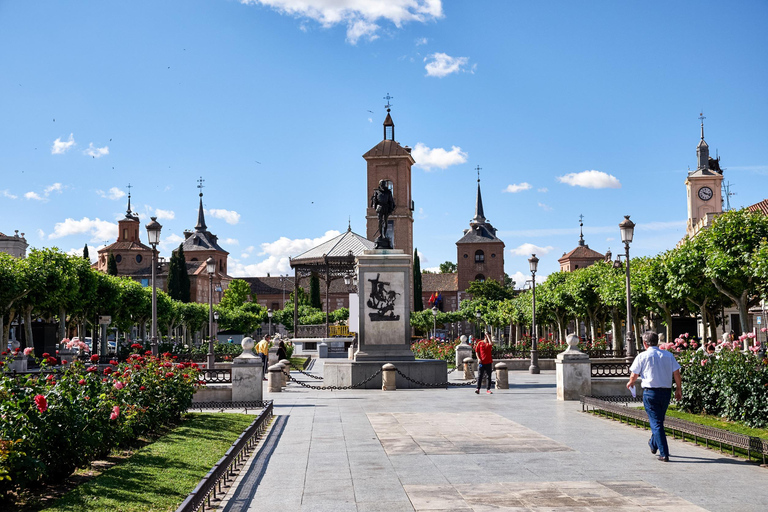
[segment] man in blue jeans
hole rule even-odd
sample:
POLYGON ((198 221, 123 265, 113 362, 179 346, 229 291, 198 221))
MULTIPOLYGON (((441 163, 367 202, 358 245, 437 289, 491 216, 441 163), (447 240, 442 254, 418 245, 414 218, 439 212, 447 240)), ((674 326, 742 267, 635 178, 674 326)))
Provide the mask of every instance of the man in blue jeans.
POLYGON ((682 397, 682 385, 680 367, 672 353, 658 348, 658 335, 654 332, 646 332, 643 336, 643 342, 646 350, 637 356, 630 367, 631 375, 627 385, 628 389, 633 387, 638 377, 642 377, 643 403, 648 416, 652 434, 649 445, 652 454, 659 452, 658 461, 669 462, 669 453, 664 426, 664 420, 671 397, 671 389, 673 378, 676 384, 675 393, 675 399, 679 401, 682 397))

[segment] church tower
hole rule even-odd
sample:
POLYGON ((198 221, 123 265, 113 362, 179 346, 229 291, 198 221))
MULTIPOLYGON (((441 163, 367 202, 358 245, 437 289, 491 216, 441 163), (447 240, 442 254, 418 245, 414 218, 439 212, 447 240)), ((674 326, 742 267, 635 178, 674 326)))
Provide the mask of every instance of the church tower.
POLYGON ((700 230, 705 229, 712 223, 713 219, 723 211, 721 190, 723 174, 719 164, 719 156, 716 160, 709 156, 709 148, 704 138, 703 120, 706 118, 701 114, 699 119, 701 120, 701 139, 697 147, 697 169, 689 173, 686 180, 688 216, 686 232, 689 237, 695 236, 700 230))
POLYGON ((98 251, 98 258, 95 266, 98 271, 107 272, 109 255, 113 255, 117 264, 118 275, 133 275, 149 265, 151 260, 152 250, 141 242, 140 237, 141 226, 139 216, 131 208, 131 195, 129 186, 128 203, 125 216, 118 221, 118 229, 117 238, 114 243, 104 247, 98 251))
MULTIPOLYGON (((383 124, 384 139, 362 156, 367 162, 367 185, 366 238, 373 241, 378 237, 378 219, 377 214, 370 201, 381 180, 385 180, 392 191, 395 204, 395 209, 388 219, 388 232, 393 248, 401 250, 412 257, 414 249, 413 244, 413 217, 414 203, 412 199, 411 176, 411 168, 415 161, 411 154, 411 148, 407 146, 403 147, 395 139, 395 126, 390 113, 390 105, 388 100, 386 118, 383 124)), ((386 100, 393 98, 387 95, 386 100)))
POLYGON ((465 230, 462 238, 456 242, 457 252, 458 290, 463 291, 467 289, 472 281, 484 281, 490 277, 504 285, 504 242, 496 236, 496 230, 485 217, 480 186, 479 165, 476 169, 478 173, 475 215, 470 222, 470 228, 465 230))

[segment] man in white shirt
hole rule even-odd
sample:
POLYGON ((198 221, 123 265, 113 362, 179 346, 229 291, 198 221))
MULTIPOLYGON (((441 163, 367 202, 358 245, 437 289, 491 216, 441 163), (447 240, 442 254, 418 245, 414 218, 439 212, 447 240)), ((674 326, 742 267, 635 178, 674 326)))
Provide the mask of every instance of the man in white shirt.
POLYGON ((664 426, 664 420, 671 397, 671 389, 673 378, 676 384, 675 393, 675 399, 679 401, 682 397, 682 385, 680 367, 672 353, 665 350, 658 349, 658 335, 654 332, 646 332, 643 336, 643 342, 646 350, 636 357, 630 368, 631 375, 627 385, 628 389, 633 387, 638 377, 642 377, 643 403, 648 416, 652 435, 648 445, 654 455, 659 450, 658 461, 669 462, 669 453, 664 426))

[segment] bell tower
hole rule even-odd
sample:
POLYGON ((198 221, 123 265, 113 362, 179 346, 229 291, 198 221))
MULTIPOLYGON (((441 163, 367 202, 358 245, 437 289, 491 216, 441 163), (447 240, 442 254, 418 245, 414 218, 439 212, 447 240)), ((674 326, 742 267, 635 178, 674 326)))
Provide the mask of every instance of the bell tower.
POLYGON ((402 250, 412 258, 413 252, 413 217, 414 203, 412 199, 411 176, 411 168, 415 161, 411 154, 411 148, 407 146, 403 147, 395 139, 395 127, 391 114, 391 105, 389 101, 392 97, 388 93, 385 98, 388 102, 385 106, 387 113, 383 126, 384 139, 362 156, 367 161, 366 238, 374 241, 378 236, 378 219, 376 211, 371 205, 371 198, 380 181, 385 180, 392 192, 396 208, 388 218, 388 233, 394 249, 402 250))
POLYGON ((687 190, 687 202, 688 216, 686 232, 689 237, 695 236, 700 230, 705 229, 712 223, 713 219, 723 211, 721 190, 723 177, 723 172, 720 167, 719 158, 714 159, 709 156, 709 148, 704 138, 703 114, 700 114, 701 128, 701 139, 697 147, 697 169, 689 173, 685 182, 687 190))

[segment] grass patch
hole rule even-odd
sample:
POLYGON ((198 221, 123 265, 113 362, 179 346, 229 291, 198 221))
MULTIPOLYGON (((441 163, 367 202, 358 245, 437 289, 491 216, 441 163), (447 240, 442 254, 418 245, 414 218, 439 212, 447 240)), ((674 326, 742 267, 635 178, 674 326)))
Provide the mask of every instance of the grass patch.
POLYGON ((768 429, 763 429, 751 428, 737 422, 728 421, 716 416, 704 415, 688 413, 679 410, 671 405, 667 412, 667 416, 681 419, 707 426, 721 429, 736 433, 764 439, 768 440, 768 429))
POLYGON ((291 366, 295 368, 304 369, 304 367, 307 362, 308 358, 304 357, 292 357, 290 358, 291 366))
POLYGON ((175 510, 250 423, 254 420, 253 416, 237 414, 189 414, 182 424, 157 440, 135 452, 129 459, 74 489, 45 509, 54 512, 74 512, 98 510, 108 510, 112 512, 147 512, 175 510))

